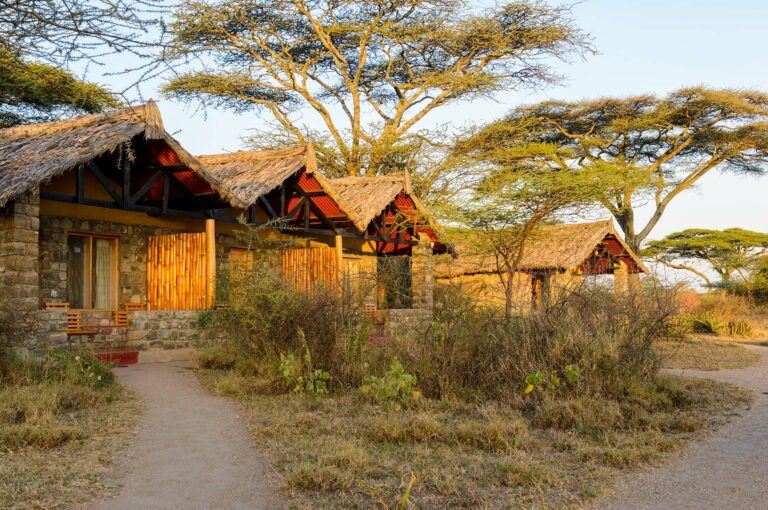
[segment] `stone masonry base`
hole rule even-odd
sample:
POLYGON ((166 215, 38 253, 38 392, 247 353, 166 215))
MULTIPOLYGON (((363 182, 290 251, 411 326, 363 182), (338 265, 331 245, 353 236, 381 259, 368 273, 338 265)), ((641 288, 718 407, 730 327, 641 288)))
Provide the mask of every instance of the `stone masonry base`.
POLYGON ((38 350, 44 347, 75 349, 82 347, 93 348, 99 350, 136 350, 143 351, 163 349, 179 349, 193 347, 222 338, 221 334, 214 329, 197 327, 199 311, 129 311, 129 328, 115 328, 111 311, 81 311, 81 322, 83 329, 96 330, 94 335, 66 335, 67 310, 41 310, 36 344, 28 346, 34 350, 38 350))

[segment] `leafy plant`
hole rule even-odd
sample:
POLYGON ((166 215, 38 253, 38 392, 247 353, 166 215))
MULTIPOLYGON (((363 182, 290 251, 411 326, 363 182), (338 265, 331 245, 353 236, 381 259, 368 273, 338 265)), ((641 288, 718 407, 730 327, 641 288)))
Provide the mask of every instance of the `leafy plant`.
POLYGON ((710 312, 700 312, 702 313, 693 314, 690 319, 691 321, 691 328, 694 332, 699 333, 718 335, 725 326, 721 320, 716 317, 714 313, 710 312))
MULTIPOLYGON (((557 390, 561 387, 562 383, 560 376, 557 371, 552 370, 547 378, 539 372, 528 374, 525 379, 526 387, 523 393, 529 394, 536 390, 544 390, 548 388, 552 390, 557 390)), ((580 377, 580 370, 577 364, 569 364, 564 367, 563 372, 566 382, 570 385, 576 384, 580 377)))
POLYGON ((403 402, 409 400, 419 400, 421 396, 420 391, 414 388, 417 382, 416 376, 406 373, 402 365, 399 361, 394 361, 389 370, 382 377, 372 376, 366 377, 364 382, 360 389, 361 393, 379 402, 394 402, 398 401, 403 402))
MULTIPOLYGON (((287 387, 291 387, 294 392, 301 393, 309 393, 319 397, 325 396, 329 394, 328 383, 330 380, 330 373, 326 370, 313 368, 311 354, 305 340, 304 343, 305 352, 302 358, 297 358, 293 353, 285 354, 281 352, 278 369, 287 387)), ((303 337, 303 332, 299 329, 299 334, 303 337)))
POLYGON ((214 312, 210 310, 199 311, 197 318, 196 323, 197 328, 204 328, 212 326, 215 322, 214 312))

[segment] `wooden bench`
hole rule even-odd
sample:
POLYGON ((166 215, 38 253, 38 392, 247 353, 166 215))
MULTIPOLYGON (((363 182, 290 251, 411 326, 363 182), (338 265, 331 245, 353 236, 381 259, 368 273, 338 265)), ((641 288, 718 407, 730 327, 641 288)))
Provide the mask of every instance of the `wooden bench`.
POLYGON ((67 327, 66 331, 67 335, 94 335, 98 333, 98 330, 94 329, 88 329, 84 328, 81 322, 81 316, 80 311, 74 310, 68 310, 67 315, 67 327))
POLYGON ((48 301, 50 302, 45 302, 45 305, 46 309, 57 310, 64 310, 69 309, 69 303, 67 302, 55 301, 48 301))
POLYGON ((128 328, 129 324, 128 317, 128 310, 114 310, 113 315, 114 327, 121 328, 128 328))

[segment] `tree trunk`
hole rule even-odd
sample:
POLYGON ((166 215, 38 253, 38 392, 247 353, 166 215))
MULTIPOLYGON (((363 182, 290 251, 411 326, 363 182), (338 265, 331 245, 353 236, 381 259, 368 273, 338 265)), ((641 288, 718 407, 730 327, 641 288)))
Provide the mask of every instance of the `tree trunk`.
POLYGON ((614 216, 624 234, 624 239, 627 245, 636 253, 639 251, 639 247, 643 239, 639 239, 636 235, 634 221, 634 210, 630 207, 624 207, 619 213, 614 216))
POLYGON ((507 279, 505 291, 505 318, 509 319, 512 317, 513 299, 514 294, 513 291, 513 276, 512 268, 507 264, 506 276, 507 274, 507 279))

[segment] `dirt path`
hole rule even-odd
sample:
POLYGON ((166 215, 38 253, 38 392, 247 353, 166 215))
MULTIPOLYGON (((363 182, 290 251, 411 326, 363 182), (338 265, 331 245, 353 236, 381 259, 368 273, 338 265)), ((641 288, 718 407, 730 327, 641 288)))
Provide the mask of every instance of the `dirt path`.
POLYGON ((147 404, 138 434, 118 464, 114 481, 122 486, 116 498, 90 504, 87 509, 109 510, 160 509, 255 509, 279 508, 282 504, 265 478, 268 467, 249 444, 246 428, 232 402, 211 395, 200 386, 189 362, 152 363, 117 369, 120 381, 138 392, 147 404))
POLYGON ((768 406, 768 347, 748 346, 764 357, 759 365, 744 369, 713 371, 678 370, 673 372, 688 376, 710 378, 737 384, 755 390, 755 402, 750 410, 705 440, 690 447, 682 453, 680 458, 660 468, 639 474, 621 484, 604 500, 598 501, 594 509, 638 510, 643 509, 684 510, 723 509, 734 510, 768 508, 768 406))

